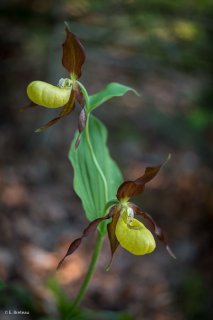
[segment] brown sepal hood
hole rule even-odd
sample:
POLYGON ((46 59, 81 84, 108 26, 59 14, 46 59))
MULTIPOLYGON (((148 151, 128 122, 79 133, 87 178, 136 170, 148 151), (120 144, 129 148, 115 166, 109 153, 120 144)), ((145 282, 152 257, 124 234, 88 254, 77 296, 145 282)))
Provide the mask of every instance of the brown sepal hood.
POLYGON ((118 200, 125 199, 129 199, 140 194, 144 191, 145 187, 145 184, 152 180, 158 173, 163 165, 170 159, 170 155, 169 155, 166 161, 159 165, 150 167, 147 167, 143 175, 137 179, 133 181, 126 181, 122 183, 118 189, 117 196, 118 200))
MULTIPOLYGON (((83 95, 80 88, 76 80, 81 77, 81 69, 83 64, 85 60, 85 56, 84 49, 81 43, 77 37, 70 31, 67 23, 65 28, 66 34, 66 38, 63 44, 63 48, 62 63, 69 73, 73 82, 72 88, 68 102, 63 106, 58 116, 54 118, 44 125, 36 130, 36 132, 41 132, 45 130, 51 126, 55 124, 64 117, 70 114, 74 110, 75 106, 75 102, 78 102, 83 109, 84 101, 83 95)), ((81 129, 80 134, 83 130, 85 121, 82 120, 84 113, 82 110, 83 116, 81 113, 80 116, 79 121, 81 129)), ((38 105, 32 102, 23 108, 19 111, 23 111, 26 109, 32 108, 38 105)), ((80 137, 78 142, 80 142, 80 137)))
MULTIPOLYGON (((73 80, 77 80, 81 75, 81 69, 83 64, 85 60, 85 56, 84 49, 81 43, 78 39, 69 29, 67 23, 65 28, 66 34, 66 38, 63 44, 63 48, 62 63, 67 70, 70 74, 73 80)), ((71 113, 75 107, 75 100, 82 106, 84 102, 83 96, 79 86, 77 83, 74 83, 71 91, 69 100, 57 117, 53 119, 43 126, 36 130, 36 132, 40 132, 45 130, 51 126, 55 124, 64 117, 71 113)), ((80 138, 78 143, 79 145, 80 138)))
POLYGON ((77 79, 79 79, 81 75, 81 69, 83 64, 85 60, 85 54, 84 49, 81 43, 77 37, 70 31, 68 26, 66 23, 66 29, 65 27, 66 35, 66 39, 64 43, 63 44, 63 50, 62 63, 63 65, 71 75, 77 79))

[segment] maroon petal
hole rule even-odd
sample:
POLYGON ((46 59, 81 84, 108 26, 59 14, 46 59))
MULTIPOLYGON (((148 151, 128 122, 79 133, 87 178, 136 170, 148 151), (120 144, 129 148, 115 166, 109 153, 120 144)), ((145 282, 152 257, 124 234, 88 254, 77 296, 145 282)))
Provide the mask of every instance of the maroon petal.
POLYGON ((63 50, 62 63, 63 65, 71 75, 78 79, 81 75, 81 69, 83 64, 85 60, 85 56, 84 49, 81 43, 77 37, 69 30, 67 26, 66 25, 65 31, 66 29, 66 35, 67 33, 66 39, 63 45, 63 50))
POLYGON ((168 244, 168 242, 165 234, 162 229, 158 226, 154 220, 148 213, 141 211, 141 209, 139 207, 132 203, 129 203, 129 206, 133 209, 136 214, 141 216, 150 222, 154 229, 154 232, 158 239, 165 245, 168 252, 175 260, 176 258, 176 257, 174 253, 172 251, 168 244))
POLYGON ((162 166, 163 165, 169 160, 170 156, 170 154, 168 158, 164 163, 163 163, 160 165, 151 167, 147 167, 145 170, 145 173, 139 178, 133 181, 127 181, 121 184, 119 188, 118 187, 117 196, 118 200, 123 199, 127 199, 127 200, 132 197, 136 196, 140 194, 144 191, 145 187, 145 184, 152 180, 157 174, 162 166))
POLYGON ((63 258, 62 258, 57 267, 57 269, 59 269, 61 265, 67 256, 71 255, 80 245, 82 241, 83 238, 88 236, 92 233, 94 233, 97 227, 100 222, 110 218, 112 217, 112 213, 110 212, 109 214, 104 217, 98 218, 90 223, 84 230, 81 236, 73 241, 70 245, 67 251, 67 252, 63 258))
POLYGON ((57 117, 51 120, 47 123, 41 127, 36 130, 36 132, 41 132, 45 130, 51 126, 55 124, 64 117, 71 113, 74 109, 75 105, 75 91, 73 90, 72 89, 69 100, 57 117))
POLYGON ((108 237, 110 242, 111 254, 111 258, 109 264, 107 268, 107 272, 108 271, 110 267, 112 262, 113 256, 116 250, 119 245, 119 243, 116 237, 115 232, 117 223, 120 215, 119 206, 114 206, 113 209, 113 215, 111 223, 110 222, 107 226, 108 233, 108 237))

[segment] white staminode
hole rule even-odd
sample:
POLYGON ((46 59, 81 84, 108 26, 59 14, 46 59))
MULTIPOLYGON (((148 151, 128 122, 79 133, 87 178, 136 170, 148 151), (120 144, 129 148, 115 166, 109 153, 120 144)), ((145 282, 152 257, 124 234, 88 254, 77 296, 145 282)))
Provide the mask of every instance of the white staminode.
POLYGON ((127 212, 127 217, 128 223, 131 223, 133 220, 134 216, 134 212, 132 208, 128 207, 127 212))
POLYGON ((61 78, 58 83, 58 87, 63 88, 67 88, 71 87, 72 83, 72 80, 67 78, 61 78))

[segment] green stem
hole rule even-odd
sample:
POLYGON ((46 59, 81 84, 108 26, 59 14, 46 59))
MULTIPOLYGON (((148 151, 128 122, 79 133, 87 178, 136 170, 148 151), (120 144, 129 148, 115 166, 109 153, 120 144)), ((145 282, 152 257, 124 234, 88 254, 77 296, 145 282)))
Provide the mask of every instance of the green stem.
POLYGON ((81 88, 83 95, 85 99, 87 119, 85 131, 86 136, 86 140, 94 163, 101 178, 103 182, 105 195, 105 203, 109 202, 108 201, 108 187, 107 183, 106 178, 98 162, 94 152, 93 147, 90 140, 89 126, 89 122, 90 112, 88 111, 89 109, 89 97, 85 88, 78 80, 78 83, 81 88))
POLYGON ((82 83, 78 81, 77 82, 81 89, 83 95, 85 99, 86 108, 86 112, 88 115, 89 111, 89 97, 86 89, 82 83))
POLYGON ((94 252, 88 269, 83 282, 80 289, 78 294, 73 303, 69 314, 68 315, 66 319, 69 320, 71 320, 76 309, 79 305, 84 297, 85 294, 90 282, 95 270, 96 265, 102 246, 104 237, 99 233, 98 234, 94 252))
POLYGON ((90 140, 89 127, 89 118, 90 114, 88 113, 87 117, 87 121, 85 130, 87 143, 92 157, 94 163, 101 178, 103 182, 104 187, 105 203, 109 202, 108 201, 108 188, 106 178, 98 162, 96 157, 90 140))
MULTIPOLYGON (((96 244, 90 264, 84 280, 77 296, 73 302, 70 312, 67 318, 68 320, 72 319, 73 313, 79 305, 84 297, 85 294, 90 282, 95 270, 96 265, 101 249, 104 237, 102 232, 98 231, 98 235, 97 237, 96 244)), ((89 118, 90 114, 89 109, 89 97, 85 88, 79 81, 78 83, 84 96, 86 105, 85 109, 87 117, 86 127, 85 130, 85 134, 87 143, 91 156, 99 174, 103 182, 104 187, 105 199, 105 203, 109 202, 108 201, 108 187, 107 183, 106 178, 99 164, 94 152, 92 144, 90 139, 89 126, 89 118)))

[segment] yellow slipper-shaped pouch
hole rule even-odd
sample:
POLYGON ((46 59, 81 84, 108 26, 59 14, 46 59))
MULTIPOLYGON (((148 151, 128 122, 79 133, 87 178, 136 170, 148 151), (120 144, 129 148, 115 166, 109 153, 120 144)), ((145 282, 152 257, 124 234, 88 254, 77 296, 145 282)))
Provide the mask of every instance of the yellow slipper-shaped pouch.
POLYGON ((51 108, 58 108, 64 106, 68 101, 70 97, 71 87, 67 88, 61 88, 42 81, 33 81, 28 85, 27 90, 27 94, 30 100, 36 104, 37 104, 44 107, 51 108))
POLYGON ((131 253, 135 255, 142 255, 147 254, 153 252, 156 246, 155 240, 152 234, 141 222, 134 218, 128 219, 127 214, 128 213, 123 213, 120 217, 117 223, 115 232, 117 239, 122 247, 131 253))

